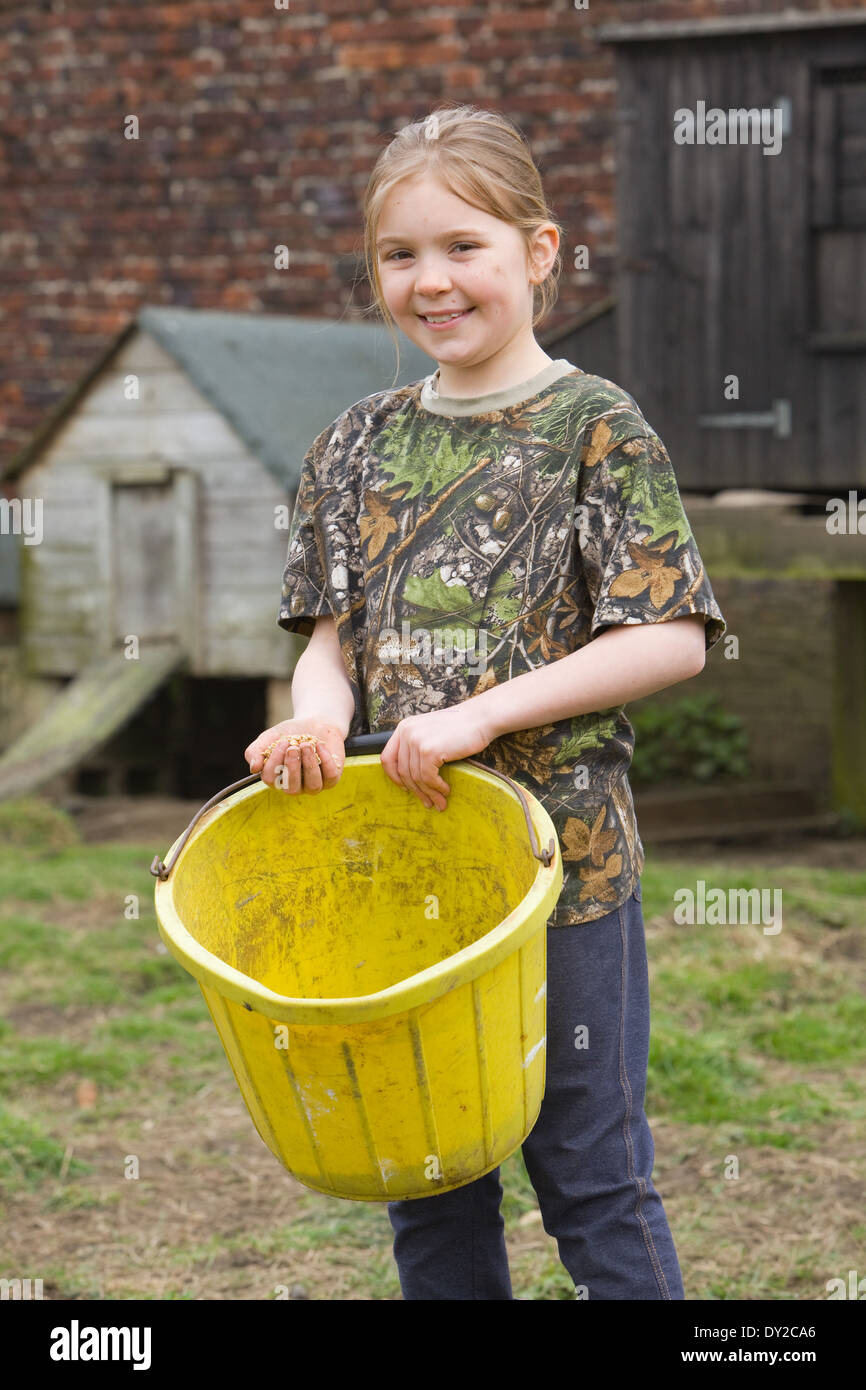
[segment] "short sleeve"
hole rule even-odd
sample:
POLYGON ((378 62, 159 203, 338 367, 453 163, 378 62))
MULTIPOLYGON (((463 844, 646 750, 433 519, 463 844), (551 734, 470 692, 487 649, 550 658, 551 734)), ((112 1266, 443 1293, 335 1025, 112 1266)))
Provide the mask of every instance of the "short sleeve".
POLYGON ((608 626, 665 622, 689 614, 704 614, 706 651, 713 647, 726 632, 726 623, 716 600, 682 504, 672 464, 665 447, 657 435, 651 432, 626 439, 605 450, 595 437, 583 453, 578 488, 577 532, 586 584, 593 607, 591 638, 608 626))
POLYGON ((316 438, 304 458, 289 531, 287 556, 282 578, 281 594, 277 624, 285 630, 307 636, 313 633, 316 617, 329 615, 333 612, 329 603, 323 547, 316 523, 316 493, 317 471, 333 428, 329 427, 316 438))

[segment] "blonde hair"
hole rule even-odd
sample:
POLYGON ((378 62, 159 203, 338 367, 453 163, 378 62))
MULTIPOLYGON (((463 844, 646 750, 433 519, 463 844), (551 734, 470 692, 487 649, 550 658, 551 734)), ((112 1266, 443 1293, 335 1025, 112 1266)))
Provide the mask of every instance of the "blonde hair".
MULTIPOLYGON (((565 231, 550 213, 538 171, 523 133, 501 114, 467 105, 438 108, 423 119, 404 126, 377 158, 364 195, 364 259, 375 302, 369 308, 380 313, 393 338, 397 352, 396 376, 399 372, 399 342, 394 332, 395 322, 386 305, 379 276, 376 237, 386 197, 400 181, 430 172, 441 180, 451 192, 473 206, 515 227, 522 235, 529 255, 532 237, 541 224, 553 222, 562 237, 565 231)), ((561 262, 559 249, 553 266, 533 294, 533 329, 547 317, 556 301, 561 262)))

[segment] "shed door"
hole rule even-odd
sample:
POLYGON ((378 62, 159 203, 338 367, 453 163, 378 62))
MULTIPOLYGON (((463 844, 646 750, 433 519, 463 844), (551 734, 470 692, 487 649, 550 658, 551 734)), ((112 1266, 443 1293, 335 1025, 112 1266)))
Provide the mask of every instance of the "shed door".
POLYGON ((175 513, 173 484, 170 480, 163 483, 112 482, 112 542, 113 643, 121 641, 129 634, 141 639, 170 639, 179 636, 175 513))
MULTIPOLYGON (((863 177, 866 166, 866 29, 854 28, 622 45, 619 52, 622 135, 618 187, 620 266, 617 297, 621 379, 669 448, 681 486, 698 491, 743 487, 828 491, 866 481, 866 259, 863 177), (710 111, 782 111, 782 149, 765 155, 772 138, 697 143, 700 128, 707 137, 710 111), (676 111, 695 113, 695 144, 675 142, 676 111)), ((746 128, 728 118, 727 131, 746 128)))

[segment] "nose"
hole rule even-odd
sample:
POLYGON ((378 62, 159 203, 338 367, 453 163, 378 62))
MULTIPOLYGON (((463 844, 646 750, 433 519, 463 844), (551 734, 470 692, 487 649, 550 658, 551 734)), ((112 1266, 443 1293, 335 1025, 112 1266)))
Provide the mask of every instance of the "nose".
POLYGON ((443 263, 440 258, 434 256, 420 259, 416 264, 415 289, 419 298, 445 292, 450 289, 452 283, 447 264, 443 263))

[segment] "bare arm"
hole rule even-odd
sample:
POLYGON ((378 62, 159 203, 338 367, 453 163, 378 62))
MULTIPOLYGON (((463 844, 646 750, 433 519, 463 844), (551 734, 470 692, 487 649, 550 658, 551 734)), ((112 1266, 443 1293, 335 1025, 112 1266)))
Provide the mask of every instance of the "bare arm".
POLYGON ((522 674, 471 699, 476 712, 489 729, 490 739, 504 734, 623 705, 700 673, 705 663, 705 621, 702 615, 690 614, 664 623, 611 626, 579 650, 536 670, 522 674))
POLYGON ((302 791, 312 793, 335 786, 340 779, 344 758, 344 742, 355 710, 352 690, 343 664, 334 617, 318 617, 307 645, 297 662, 292 682, 293 716, 260 733, 244 752, 252 773, 260 771, 263 782, 292 794, 302 791), (284 735, 313 734, 318 741, 317 747, 289 747, 284 735))
POLYGON ((611 626, 579 650, 538 668, 512 678, 450 707, 402 719, 382 755, 382 764, 390 779, 414 792, 427 805, 445 809, 450 787, 439 771, 441 763, 475 756, 496 738, 515 731, 539 727, 578 716, 612 709, 699 674, 705 663, 705 621, 703 615, 685 615, 677 619, 651 624, 611 626))
POLYGON ((345 740, 354 711, 354 700, 342 657, 334 617, 317 617, 314 630, 305 649, 296 664, 292 682, 293 719, 316 718, 333 724, 345 740))

